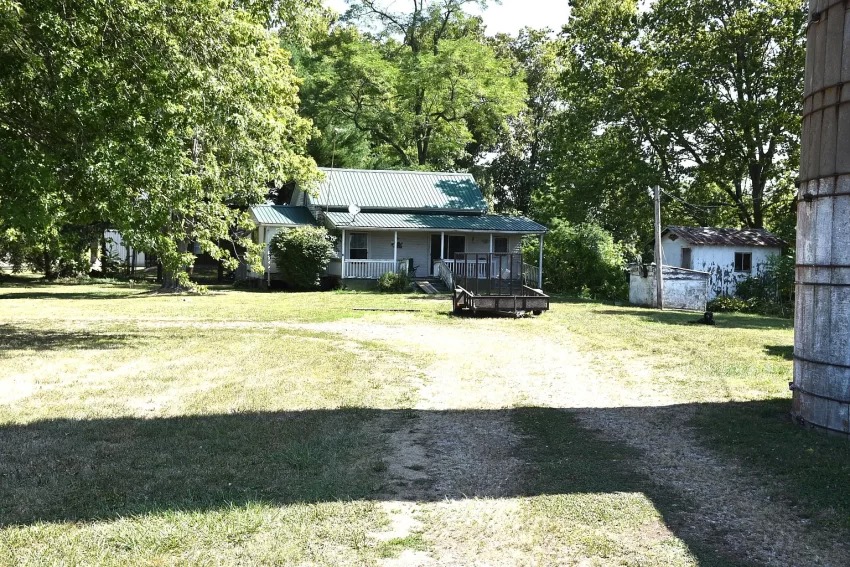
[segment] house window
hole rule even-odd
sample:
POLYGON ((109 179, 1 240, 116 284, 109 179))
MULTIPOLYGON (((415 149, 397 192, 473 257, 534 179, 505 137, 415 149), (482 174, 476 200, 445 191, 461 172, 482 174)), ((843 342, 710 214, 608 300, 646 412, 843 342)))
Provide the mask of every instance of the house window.
POLYGON ((681 263, 680 267, 684 269, 688 269, 688 270, 692 269, 692 249, 683 247, 681 250, 681 263))
POLYGON ((368 259, 368 240, 367 233, 351 233, 349 248, 349 259, 368 259))
POLYGON ((508 253, 508 237, 497 237, 493 239, 494 247, 494 253, 508 253))
POLYGON ((752 254, 748 253, 736 252, 735 255, 735 268, 734 268, 736 272, 750 272, 752 268, 752 254))

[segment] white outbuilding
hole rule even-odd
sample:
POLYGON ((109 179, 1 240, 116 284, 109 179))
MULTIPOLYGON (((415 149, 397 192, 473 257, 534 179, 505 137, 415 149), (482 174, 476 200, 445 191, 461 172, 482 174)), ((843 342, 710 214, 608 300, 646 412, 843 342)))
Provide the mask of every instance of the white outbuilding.
POLYGON ((758 275, 765 267, 770 257, 780 255, 787 244, 777 236, 763 229, 734 229, 726 228, 669 226, 662 233, 662 265, 708 273, 708 300, 721 296, 733 296, 739 282, 749 277, 758 275))

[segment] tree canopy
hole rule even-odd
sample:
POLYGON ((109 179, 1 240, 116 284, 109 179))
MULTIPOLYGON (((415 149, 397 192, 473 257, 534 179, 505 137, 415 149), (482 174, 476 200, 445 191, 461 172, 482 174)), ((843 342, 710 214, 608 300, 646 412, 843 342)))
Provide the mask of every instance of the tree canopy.
POLYGON ((314 152, 320 162, 328 166, 332 153, 340 156, 340 163, 384 167, 428 168, 448 170, 470 167, 475 154, 495 143, 500 132, 507 127, 506 119, 521 112, 525 92, 523 82, 508 58, 501 58, 485 40, 480 19, 466 14, 462 8, 473 0, 414 0, 409 12, 393 12, 376 0, 354 1, 342 24, 332 28, 326 40, 314 46, 311 54, 301 60, 305 82, 305 112, 324 133, 324 141, 314 152))
POLYGON ((293 41, 307 30, 310 10, 319 10, 320 2, 232 2, 228 0, 82 0, 70 3, 57 0, 36 0, 25 4, 0 4, 0 65, 5 69, 0 79, 0 229, 6 234, 22 234, 48 245, 69 225, 117 228, 134 247, 153 252, 172 274, 194 260, 186 251, 190 241, 231 266, 235 263, 233 249, 222 244, 233 241, 256 253, 241 230, 247 229, 245 208, 262 200, 268 180, 310 180, 316 175, 313 161, 303 155, 311 124, 297 114, 298 83, 278 35, 268 27, 277 22, 293 41))
POLYGON ((566 59, 562 83, 565 109, 557 125, 556 192, 540 195, 541 206, 567 211, 567 202, 598 221, 622 237, 640 229, 638 217, 651 219, 648 187, 658 183, 671 198, 666 209, 673 218, 692 223, 774 228, 788 222, 799 155, 799 119, 804 67, 803 27, 806 13, 796 0, 659 0, 643 11, 635 0, 576 0, 570 24, 564 29, 562 49, 566 59))

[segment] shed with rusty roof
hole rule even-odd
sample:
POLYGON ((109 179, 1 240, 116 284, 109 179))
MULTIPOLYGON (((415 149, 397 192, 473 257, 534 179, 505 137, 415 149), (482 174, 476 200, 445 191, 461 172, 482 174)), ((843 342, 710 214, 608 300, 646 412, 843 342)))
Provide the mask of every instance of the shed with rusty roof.
POLYGON ((763 229, 743 229, 704 227, 669 226, 662 233, 662 261, 664 265, 709 273, 709 300, 722 295, 734 295, 739 282, 751 276, 756 276, 764 270, 768 263, 770 257, 780 255, 787 244, 777 236, 763 229))

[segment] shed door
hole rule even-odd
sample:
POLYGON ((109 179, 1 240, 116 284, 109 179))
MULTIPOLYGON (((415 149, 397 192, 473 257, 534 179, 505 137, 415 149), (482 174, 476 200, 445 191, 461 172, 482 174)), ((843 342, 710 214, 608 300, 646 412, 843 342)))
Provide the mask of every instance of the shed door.
POLYGON ((692 269, 692 248, 681 248, 681 260, 680 267, 686 269, 692 269))

